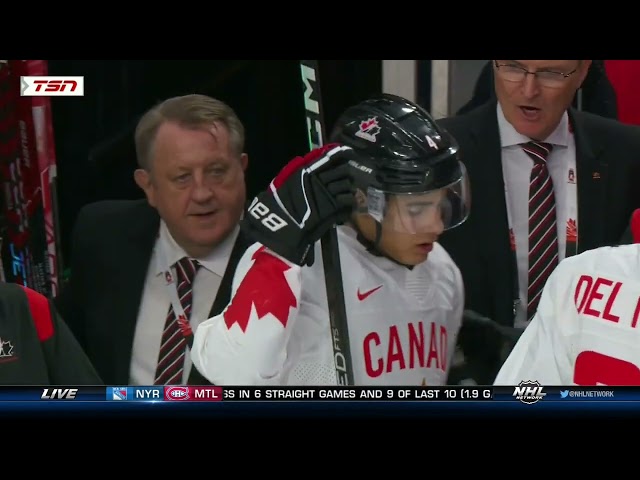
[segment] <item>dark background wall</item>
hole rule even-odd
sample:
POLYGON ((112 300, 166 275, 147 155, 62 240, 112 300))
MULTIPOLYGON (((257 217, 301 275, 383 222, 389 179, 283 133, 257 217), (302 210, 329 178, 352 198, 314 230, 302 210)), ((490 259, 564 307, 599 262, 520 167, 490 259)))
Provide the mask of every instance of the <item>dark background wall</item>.
MULTIPOLYGON (((235 109, 247 130, 246 150, 249 155, 247 184, 250 197, 266 186, 268 182, 288 160, 308 150, 304 116, 303 91, 298 60, 218 61, 173 60, 151 61, 120 60, 104 61, 49 60, 49 74, 54 75, 83 75, 85 79, 85 97, 52 97, 52 106, 58 168, 58 194, 63 258, 68 257, 71 231, 79 209, 88 202, 110 198, 141 198, 142 194, 133 181, 132 174, 136 166, 133 133, 137 120, 142 113, 156 103, 170 96, 192 93, 204 93, 223 100, 235 109)), ((344 108, 382 90, 381 60, 321 60, 320 75, 327 128, 331 127, 344 108)))

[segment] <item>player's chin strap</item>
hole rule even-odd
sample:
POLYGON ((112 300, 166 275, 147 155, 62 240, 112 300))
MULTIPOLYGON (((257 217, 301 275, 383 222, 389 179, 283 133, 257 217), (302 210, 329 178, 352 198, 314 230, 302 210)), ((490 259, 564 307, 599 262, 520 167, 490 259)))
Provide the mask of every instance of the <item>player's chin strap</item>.
POLYGON ((357 231, 357 240, 366 248, 368 252, 375 256, 384 257, 397 264, 412 270, 414 267, 399 262, 382 251, 380 247, 379 247, 382 235, 382 227, 380 222, 375 221, 375 239, 373 242, 367 239, 357 225, 356 222, 351 222, 352 227, 357 231))

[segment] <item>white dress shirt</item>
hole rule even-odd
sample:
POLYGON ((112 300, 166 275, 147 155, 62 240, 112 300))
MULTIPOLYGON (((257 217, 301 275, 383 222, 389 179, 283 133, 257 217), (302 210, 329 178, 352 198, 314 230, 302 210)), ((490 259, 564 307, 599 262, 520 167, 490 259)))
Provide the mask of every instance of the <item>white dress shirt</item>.
MULTIPOLYGON (((135 331, 130 370, 130 385, 153 385, 163 331, 170 304, 170 299, 163 273, 166 268, 158 252, 158 242, 163 242, 170 266, 187 255, 171 236, 165 223, 161 221, 160 232, 153 250, 147 273, 135 331)), ((190 322, 193 332, 200 323, 208 318, 240 228, 236 228, 210 255, 198 259, 201 265, 193 282, 193 302, 190 322)), ((191 369, 190 349, 187 347, 182 383, 186 383, 191 369)), ((171 271, 176 275, 174 266, 171 271)))
MULTIPOLYGON (((529 186, 531 171, 534 165, 533 160, 525 153, 520 144, 531 141, 531 139, 518 133, 506 119, 498 102, 497 115, 501 141, 502 167, 509 224, 513 231, 515 239, 518 274, 520 303, 516 312, 515 327, 524 328, 528 324, 526 312, 528 281, 528 251, 529 186)), ((559 125, 544 142, 553 144, 553 148, 547 159, 547 167, 553 182, 555 196, 559 250, 559 262, 565 257, 567 222, 571 216, 575 217, 576 203, 575 188, 568 188, 571 184, 575 187, 577 176, 575 170, 575 159, 576 154, 574 138, 570 132, 568 114, 565 112, 559 125), (572 179, 567 177, 570 167, 573 171, 572 179), (568 198, 570 194, 574 195, 573 199, 568 198), (574 211, 572 216, 569 211, 574 211)))

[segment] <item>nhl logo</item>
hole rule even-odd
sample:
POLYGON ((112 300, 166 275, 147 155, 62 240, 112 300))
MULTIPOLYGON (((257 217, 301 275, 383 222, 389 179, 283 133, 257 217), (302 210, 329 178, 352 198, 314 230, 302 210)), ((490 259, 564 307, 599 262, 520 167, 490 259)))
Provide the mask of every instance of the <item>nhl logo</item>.
POLYGON ((515 398, 523 403, 528 404, 535 404, 546 396, 546 393, 543 392, 543 388, 538 381, 521 381, 519 385, 515 387, 513 394, 515 398))

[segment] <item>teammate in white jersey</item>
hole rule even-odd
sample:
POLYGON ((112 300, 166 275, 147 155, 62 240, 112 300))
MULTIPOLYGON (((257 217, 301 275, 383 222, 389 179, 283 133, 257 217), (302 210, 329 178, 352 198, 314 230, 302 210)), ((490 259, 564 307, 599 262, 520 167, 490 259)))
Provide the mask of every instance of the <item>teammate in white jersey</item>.
POLYGON ((498 374, 494 384, 517 385, 522 381, 537 381, 543 385, 640 385, 640 266, 640 244, 612 247, 601 247, 564 260, 557 267, 546 283, 536 315, 522 335, 498 374))
POLYGON ((337 380, 319 238, 337 221, 340 257, 355 385, 445 385, 462 319, 464 293, 460 271, 436 240, 444 230, 462 224, 468 214, 470 200, 465 169, 458 159, 456 141, 436 125, 430 115, 418 106, 397 96, 383 95, 348 109, 337 122, 330 144, 291 161, 252 203, 242 227, 259 242, 250 247, 237 266, 232 301, 222 314, 204 321, 195 332, 192 356, 195 367, 211 382, 218 385, 335 385, 337 380))

